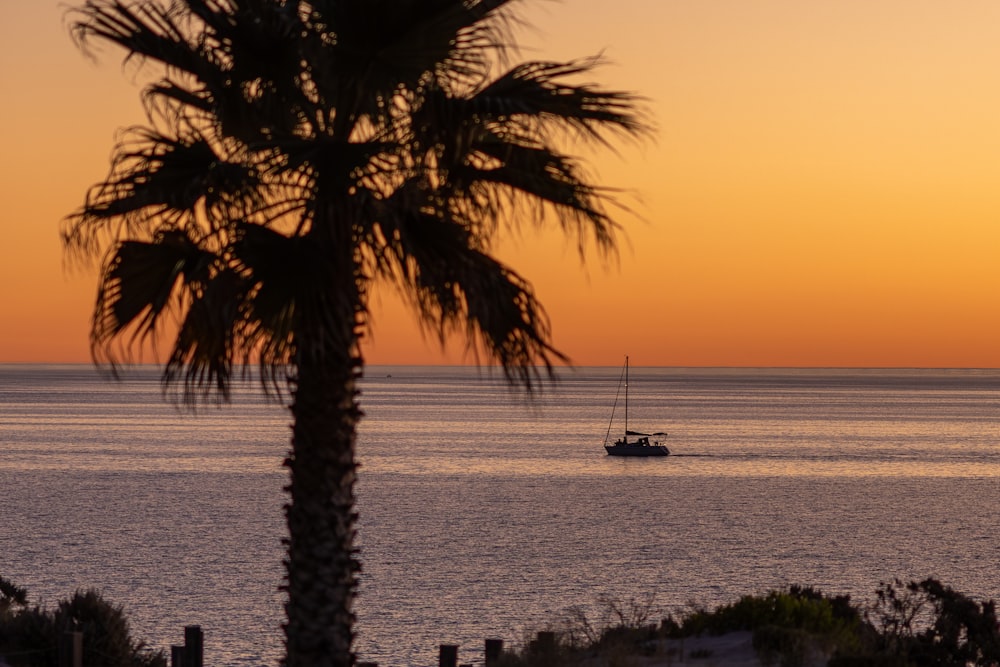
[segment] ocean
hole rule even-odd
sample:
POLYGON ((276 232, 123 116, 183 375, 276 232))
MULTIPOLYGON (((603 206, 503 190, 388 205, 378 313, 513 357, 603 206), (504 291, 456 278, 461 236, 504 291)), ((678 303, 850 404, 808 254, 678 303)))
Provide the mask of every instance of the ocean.
MULTIPOLYGON (((978 599, 1000 599, 1000 370, 912 370, 631 368, 629 428, 669 431, 670 458, 609 458, 602 449, 621 372, 618 367, 562 370, 560 381, 530 402, 508 390, 498 375, 468 367, 371 367, 367 368, 361 400, 366 414, 359 431, 359 546, 363 569, 357 606, 359 657, 385 666, 436 665, 439 643, 460 644, 459 662, 481 663, 483 639, 495 637, 516 645, 530 633, 556 624, 574 606, 596 618, 605 599, 649 605, 652 618, 735 601, 740 596, 800 583, 865 602, 883 580, 934 577, 978 599)), ((284 457, 289 445, 288 414, 251 385, 238 391, 232 405, 185 412, 163 399, 155 369, 137 369, 121 382, 108 381, 88 366, 0 365, 0 575, 28 589, 30 601, 51 607, 77 589, 95 588, 126 609, 136 636, 161 649, 183 642, 183 626, 197 623, 205 631, 206 665, 277 665, 281 655, 284 457)))

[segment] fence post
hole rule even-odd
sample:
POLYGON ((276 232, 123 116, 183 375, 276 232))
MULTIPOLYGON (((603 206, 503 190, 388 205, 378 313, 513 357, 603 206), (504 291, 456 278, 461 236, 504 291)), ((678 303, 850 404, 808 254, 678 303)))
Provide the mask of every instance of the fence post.
POLYGON ((439 667, 457 667, 458 645, 441 644, 439 647, 439 667))
POLYGON ((204 637, 200 626, 196 625, 193 625, 184 627, 184 637, 185 641, 184 650, 184 667, 203 667, 203 651, 204 637))
POLYGON ((79 631, 66 631, 61 635, 58 652, 59 664, 60 667, 82 667, 83 662, 82 658, 83 650, 83 633, 79 631))
POLYGON ((485 640, 485 648, 484 652, 485 662, 485 667, 490 667, 496 663, 501 658, 503 649, 503 639, 488 639, 485 640))
POLYGON ((538 631, 536 640, 530 642, 529 647, 530 652, 543 655, 555 653, 556 647, 556 636, 554 632, 550 631, 538 631))

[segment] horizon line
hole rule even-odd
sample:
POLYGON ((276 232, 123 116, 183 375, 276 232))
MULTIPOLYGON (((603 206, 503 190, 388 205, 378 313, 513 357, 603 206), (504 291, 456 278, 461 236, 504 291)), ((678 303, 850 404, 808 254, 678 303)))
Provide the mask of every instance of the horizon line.
MULTIPOLYGON (((697 365, 685 364, 676 365, 668 364, 631 365, 636 368, 689 369, 712 370, 747 370, 758 369, 781 370, 983 370, 1000 370, 1000 366, 932 366, 896 365, 874 366, 840 365, 766 365, 744 364, 713 365, 701 364, 697 365)), ((361 368, 386 367, 436 368, 454 368, 503 369, 499 364, 453 363, 390 363, 380 362, 363 364, 361 368)), ((102 366, 92 362, 72 361, 0 361, 0 367, 9 366, 25 367, 30 366, 88 366, 99 371, 110 372, 110 366, 102 366)), ((585 368, 619 368, 621 364, 554 364, 553 368, 557 373, 560 369, 571 370, 585 368)), ((119 370, 161 368, 165 364, 154 362, 141 362, 116 365, 119 370)), ((233 368, 257 368, 256 364, 241 365, 233 368)), ((535 365, 535 368, 545 370, 545 365, 535 365)))

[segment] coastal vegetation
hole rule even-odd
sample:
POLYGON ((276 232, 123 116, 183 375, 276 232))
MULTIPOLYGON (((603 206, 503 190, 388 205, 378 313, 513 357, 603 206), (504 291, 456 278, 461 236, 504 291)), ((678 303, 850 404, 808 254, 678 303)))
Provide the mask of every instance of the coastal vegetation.
POLYGON ((661 664, 718 665, 710 649, 685 650, 685 639, 741 632, 752 633, 752 648, 763 665, 786 667, 821 665, 832 667, 995 667, 1000 664, 1000 636, 995 601, 980 602, 932 578, 919 581, 882 583, 870 604, 856 604, 846 595, 827 595, 814 588, 795 586, 758 595, 748 595, 713 610, 696 609, 679 617, 670 616, 653 623, 651 601, 602 601, 602 621, 594 622, 580 609, 571 609, 559 623, 516 651, 505 653, 500 663, 504 667, 580 666, 661 664))
MULTIPOLYGON (((1000 665, 1000 630, 994 601, 978 601, 930 577, 920 581, 882 583, 871 602, 859 605, 846 595, 827 595, 812 587, 797 586, 743 597, 712 610, 697 608, 684 614, 653 621, 653 598, 623 600, 602 596, 596 619, 580 607, 568 609, 561 619, 516 650, 504 652, 489 663, 498 667, 561 667, 684 663, 695 666, 717 664, 710 648, 685 648, 685 639, 751 632, 753 649, 762 665, 777 667, 806 667, 813 664, 835 667, 993 667, 1000 665)), ((52 611, 28 604, 26 591, 0 576, 0 657, 13 666, 56 667, 58 636, 66 630, 82 630, 84 637, 84 665, 111 667, 166 667, 165 655, 133 639, 122 608, 105 601, 97 591, 77 592, 52 611)))
POLYGON ((352 665, 358 563, 355 542, 356 431, 362 415, 357 384, 364 367, 360 343, 369 326, 369 300, 376 283, 395 287, 439 340, 462 335, 477 358, 500 367, 511 384, 530 393, 563 356, 552 343, 547 317, 528 280, 492 255, 499 235, 524 226, 555 226, 581 249, 615 250, 618 226, 607 212, 610 190, 600 187, 565 148, 643 135, 647 129, 632 95, 584 81, 599 60, 515 62, 515 28, 521 19, 512 0, 89 0, 70 13, 71 30, 84 49, 108 45, 123 50, 124 62, 140 68, 149 123, 124 131, 112 154, 110 171, 66 222, 63 239, 72 255, 101 266, 91 334, 93 356, 112 370, 146 348, 172 339, 162 379, 188 400, 227 400, 237 368, 257 368, 264 387, 287 402, 291 415, 285 573, 285 663, 290 667, 352 665))
POLYGON ((84 667, 166 667, 167 661, 164 651, 150 649, 142 642, 132 637, 129 623, 122 607, 108 602, 95 590, 77 591, 68 598, 59 602, 53 610, 37 605, 28 605, 27 590, 0 576, 0 659, 13 667, 58 667, 60 641, 66 631, 77 631, 82 634, 84 667))

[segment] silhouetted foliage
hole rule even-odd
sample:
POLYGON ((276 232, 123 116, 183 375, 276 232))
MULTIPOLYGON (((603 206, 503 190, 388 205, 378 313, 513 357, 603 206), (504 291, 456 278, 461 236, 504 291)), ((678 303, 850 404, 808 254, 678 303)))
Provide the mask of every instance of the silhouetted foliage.
POLYGON ((25 589, 16 585, 4 577, 0 576, 0 618, 13 607, 24 607, 27 603, 27 593, 25 589))
POLYGON ((78 591, 68 599, 60 602, 55 610, 48 610, 39 606, 27 606, 25 589, 15 587, 21 594, 19 607, 0 614, 0 654, 14 667, 58 667, 58 643, 61 635, 68 631, 81 631, 83 635, 83 667, 166 667, 166 658, 162 651, 150 651, 144 643, 133 640, 128 622, 122 607, 108 603, 96 590, 78 591))
POLYGON ((698 610, 685 618, 671 630, 676 636, 687 636, 705 633, 718 634, 741 630, 754 630, 763 626, 799 629, 810 633, 823 634, 848 633, 861 622, 861 614, 850 605, 850 596, 827 597, 814 589, 793 586, 787 591, 773 591, 763 596, 749 595, 741 597, 737 602, 719 607, 713 611, 698 610))
POLYGON ((620 599, 609 595, 601 595, 598 600, 598 616, 593 620, 582 606, 574 606, 567 609, 560 625, 559 635, 562 641, 572 647, 581 647, 585 646, 596 648, 603 645, 627 643, 633 644, 640 639, 637 635, 643 635, 650 639, 656 636, 657 628, 651 621, 655 598, 652 594, 641 598, 620 599))
POLYGON ((905 583, 897 579, 890 583, 883 583, 877 591, 877 601, 868 614, 869 620, 878 631, 878 650, 917 666, 1000 665, 1000 631, 994 601, 978 602, 931 577, 920 582, 912 581, 905 583))
MULTIPOLYGON (((556 631, 548 653, 541 655, 533 642, 526 642, 522 653, 509 652, 502 665, 533 667, 537 665, 628 664, 631 656, 662 655, 672 661, 683 661, 676 644, 686 638, 706 634, 720 635, 738 631, 751 631, 753 647, 765 666, 798 667, 826 659, 828 667, 997 667, 1000 663, 1000 647, 995 602, 977 602, 932 578, 918 582, 882 584, 877 590, 875 602, 866 608, 855 606, 847 595, 828 596, 811 587, 791 586, 788 590, 741 597, 737 602, 719 606, 715 610, 697 609, 679 618, 667 616, 656 629, 646 622, 652 607, 630 601, 608 603, 609 598, 603 598, 602 621, 590 621, 580 607, 571 609, 561 630, 556 631), (664 640, 675 640, 674 648, 666 650, 664 640)), ((688 658, 712 658, 711 652, 703 649, 687 654, 688 658)))

